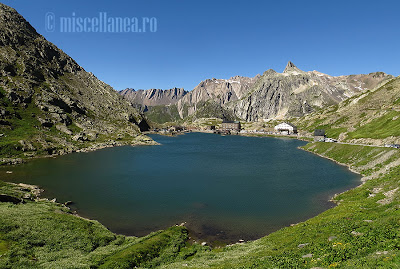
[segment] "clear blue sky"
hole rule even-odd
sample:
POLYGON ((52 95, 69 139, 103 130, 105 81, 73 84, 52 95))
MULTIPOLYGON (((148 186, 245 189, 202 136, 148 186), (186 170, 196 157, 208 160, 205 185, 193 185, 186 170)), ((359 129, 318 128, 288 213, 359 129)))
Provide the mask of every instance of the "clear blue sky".
POLYGON ((271 68, 281 73, 289 59, 304 71, 315 70, 332 75, 341 75, 365 73, 380 71, 399 76, 400 56, 400 1, 270 1, 166 0, 142 0, 110 1, 88 0, 84 1, 26 0, 1 1, 14 8, 21 14, 47 39, 52 42, 76 60, 87 71, 93 72, 97 77, 119 90, 129 87, 137 89, 182 87, 190 91, 201 81, 208 78, 228 78, 235 75, 252 76, 271 68), (61 17, 71 17, 74 11, 76 17, 98 17, 101 11, 112 17, 155 17, 157 21, 157 32, 135 33, 64 33, 57 29, 53 32, 46 31, 45 14, 52 11, 56 22, 61 17))

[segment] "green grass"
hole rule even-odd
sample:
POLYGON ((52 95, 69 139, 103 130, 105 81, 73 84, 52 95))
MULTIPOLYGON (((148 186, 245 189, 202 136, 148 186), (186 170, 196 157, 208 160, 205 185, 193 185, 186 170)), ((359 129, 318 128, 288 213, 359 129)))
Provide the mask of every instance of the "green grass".
POLYGON ((347 133, 349 138, 372 138, 379 139, 386 138, 392 136, 400 136, 400 113, 396 111, 391 111, 383 116, 373 120, 367 124, 364 125, 358 128, 356 131, 347 133), (398 119, 394 120, 392 119, 397 116, 398 119))
POLYGON ((324 129, 326 130, 326 136, 331 138, 335 138, 336 139, 340 137, 338 136, 342 133, 347 131, 347 128, 343 128, 345 127, 341 128, 328 128, 324 129))
POLYGON ((227 109, 224 108, 213 100, 209 100, 207 101, 201 101, 196 105, 198 108, 195 113, 189 116, 184 120, 189 121, 194 121, 195 119, 208 118, 217 118, 231 120, 238 120, 238 119, 232 112, 227 109))
MULTIPOLYGON (((400 114, 398 108, 400 93, 400 81, 398 77, 387 81, 377 89, 364 91, 349 98, 343 101, 338 105, 326 108, 306 116, 298 119, 296 123, 300 129, 311 132, 317 129, 325 129, 328 135, 334 138, 338 138, 341 133, 346 133, 347 137, 342 139, 346 140, 353 139, 361 139, 360 143, 364 143, 363 138, 380 139, 384 139, 392 136, 396 137, 400 137, 400 118, 396 119, 400 114)), ((370 140, 369 143, 374 143, 370 140)))
POLYGON ((27 202, 26 204, 10 205, 2 203, 0 207, 0 213, 2 217, 0 221, 0 231, 3 235, 3 239, 7 240, 11 245, 6 257, 0 260, 0 268, 6 267, 11 264, 16 267, 33 266, 39 263, 45 263, 55 260, 61 259, 65 260, 68 256, 77 254, 84 255, 97 248, 105 245, 115 239, 114 235, 95 221, 87 221, 73 216, 69 214, 67 209, 48 202, 34 203, 36 202, 27 202))
POLYGON ((103 264, 98 268, 132 268, 136 266, 154 267, 162 263, 167 263, 174 260, 182 248, 186 247, 186 242, 188 238, 188 231, 183 227, 174 226, 164 231, 162 231, 152 234, 146 237, 139 243, 125 248, 106 258, 103 264))
POLYGON ((177 107, 177 105, 171 105, 169 106, 157 106, 149 107, 149 109, 145 114, 148 119, 153 122, 160 124, 168 122, 173 122, 181 120, 177 107))
POLYGON ((334 128, 332 124, 328 125, 319 124, 322 120, 318 121, 318 122, 307 128, 305 129, 309 131, 309 132, 313 132, 316 129, 320 129, 325 130, 325 133, 327 137, 332 138, 338 139, 338 138, 340 134, 347 131, 347 128, 343 127, 338 128, 334 128))
POLYGON ((347 116, 343 116, 345 117, 342 117, 335 122, 334 124, 336 125, 340 125, 340 124, 345 122, 349 120, 349 117, 347 116))
POLYGON ((374 160, 375 156, 382 152, 387 152, 391 150, 387 148, 373 147, 368 147, 357 145, 330 143, 318 142, 316 143, 308 144, 303 148, 318 154, 322 154, 339 162, 350 165, 356 167, 364 165, 374 160))
POLYGON ((2 240, 0 240, 0 255, 1 255, 7 252, 8 250, 8 243, 6 241, 2 240))
MULTIPOLYGON (((191 246, 187 246, 188 231, 183 227, 172 227, 164 231, 156 232, 142 238, 128 237, 114 234, 96 221, 87 220, 73 215, 68 208, 60 204, 47 201, 34 202, 26 199, 24 203, 15 205, 11 203, 0 203, 0 268, 130 268, 143 265, 154 267, 159 264, 175 260, 176 257, 188 257, 181 254, 190 251, 192 256, 196 251, 191 246), (180 253, 181 248, 187 249, 180 253)), ((22 198, 30 190, 23 190, 17 185, 0 181, 0 193, 22 198)))
POLYGON ((4 126, 0 127, 0 132, 4 134, 0 141, 0 156, 5 157, 19 157, 22 155, 19 140, 29 140, 39 133, 38 128, 41 125, 34 115, 40 115, 41 113, 39 109, 33 104, 29 104, 25 109, 17 105, 12 104, 6 96, 4 90, 0 88, 0 106, 11 114, 5 119, 11 126, 4 126))

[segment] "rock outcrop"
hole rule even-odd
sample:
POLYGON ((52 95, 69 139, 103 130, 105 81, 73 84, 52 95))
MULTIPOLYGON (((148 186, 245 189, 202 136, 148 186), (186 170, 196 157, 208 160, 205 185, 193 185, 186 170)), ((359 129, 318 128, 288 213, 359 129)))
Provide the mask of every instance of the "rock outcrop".
POLYGON ((286 66, 283 72, 285 74, 303 74, 306 72, 299 70, 301 69, 299 69, 290 61, 289 61, 286 66))
POLYGON ((235 115, 247 121, 256 121, 268 119, 283 119, 293 117, 300 117, 324 107, 338 103, 348 98, 361 91, 372 89, 384 82, 392 78, 392 76, 379 72, 365 75, 356 75, 333 77, 316 71, 306 72, 300 70, 290 61, 286 67, 283 73, 278 73, 273 70, 268 70, 262 75, 245 96, 236 102, 227 103, 227 107, 233 110, 235 115))
POLYGON ((223 107, 227 103, 239 100, 247 93, 259 78, 259 75, 252 78, 237 76, 227 79, 208 79, 202 82, 180 100, 178 101, 177 106, 180 117, 183 118, 192 115, 201 107, 204 102, 211 101, 218 104, 223 107))
POLYGON ((181 88, 175 88, 167 90, 156 89, 142 90, 136 90, 128 88, 120 92, 121 95, 134 104, 139 104, 145 106, 149 106, 168 105, 177 103, 180 99, 184 97, 188 92, 181 88))

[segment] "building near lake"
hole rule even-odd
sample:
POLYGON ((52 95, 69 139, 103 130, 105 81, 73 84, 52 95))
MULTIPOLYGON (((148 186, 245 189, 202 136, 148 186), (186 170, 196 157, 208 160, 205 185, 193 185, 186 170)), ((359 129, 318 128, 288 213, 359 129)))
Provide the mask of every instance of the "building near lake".
POLYGON ((235 131, 239 132, 241 129, 241 125, 239 121, 223 121, 222 124, 222 130, 227 131, 235 131))
POLYGON ((180 126, 172 126, 168 129, 171 131, 178 132, 184 131, 184 127, 180 126))
POLYGON ((321 142, 325 141, 325 136, 326 138, 325 131, 326 130, 320 129, 316 129, 314 132, 314 141, 319 142, 321 142))
POLYGON ((275 131, 279 132, 283 134, 296 134, 297 132, 297 127, 294 125, 290 123, 282 122, 284 123, 279 124, 274 127, 275 131))

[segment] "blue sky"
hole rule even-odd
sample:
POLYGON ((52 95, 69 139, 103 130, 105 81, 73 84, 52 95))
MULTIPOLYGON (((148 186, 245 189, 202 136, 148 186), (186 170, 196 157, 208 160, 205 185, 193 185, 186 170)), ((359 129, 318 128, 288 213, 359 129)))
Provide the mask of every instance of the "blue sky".
POLYGON ((281 73, 289 59, 304 71, 315 70, 332 75, 345 75, 381 71, 399 76, 400 50, 400 30, 399 1, 261 1, 157 0, 97 1, 11 0, 2 2, 14 8, 21 14, 47 39, 71 56, 87 71, 92 72, 100 79, 119 90, 129 87, 137 89, 182 87, 189 91, 206 78, 228 78, 236 75, 253 76, 271 68, 281 73), (76 17, 87 18, 98 17, 100 12, 106 12, 109 17, 126 17, 131 18, 154 17, 157 21, 157 31, 142 33, 69 33, 61 32, 57 24, 61 17, 71 17, 74 12, 76 17), (45 16, 49 12, 55 15, 56 27, 54 32, 46 31, 45 16))

